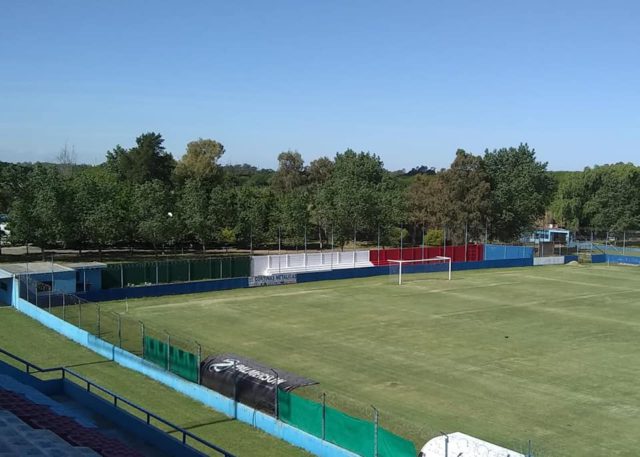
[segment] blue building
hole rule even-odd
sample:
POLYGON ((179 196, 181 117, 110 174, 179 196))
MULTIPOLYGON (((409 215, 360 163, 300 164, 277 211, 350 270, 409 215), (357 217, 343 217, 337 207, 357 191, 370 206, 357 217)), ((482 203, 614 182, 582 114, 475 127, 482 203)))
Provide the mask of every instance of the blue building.
POLYGON ((84 292, 89 290, 100 289, 102 285, 101 276, 101 269, 106 268, 106 264, 95 262, 61 264, 49 262, 30 262, 28 263, 16 263, 0 264, 0 302, 4 304, 11 304, 14 284, 14 278, 18 280, 15 284, 21 284, 22 292, 35 295, 64 294, 74 294, 80 291, 84 292))
POLYGON ((560 228, 544 228, 542 229, 537 229, 528 236, 523 239, 523 241, 536 244, 543 243, 553 243, 569 245, 574 240, 571 233, 569 230, 560 228))

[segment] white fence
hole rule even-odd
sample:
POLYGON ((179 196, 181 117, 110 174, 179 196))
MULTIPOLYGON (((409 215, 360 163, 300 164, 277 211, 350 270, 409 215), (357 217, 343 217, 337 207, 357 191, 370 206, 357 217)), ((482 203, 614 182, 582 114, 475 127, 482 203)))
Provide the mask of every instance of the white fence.
POLYGON ((551 257, 535 257, 533 258, 533 262, 534 266, 541 265, 561 265, 565 263, 565 257, 563 256, 555 256, 551 257))
POLYGON ((336 251, 316 253, 283 254, 279 255, 253 256, 251 262, 251 276, 264 276, 279 273, 287 273, 311 271, 322 271, 347 268, 353 268, 372 267, 373 265, 369 260, 369 251, 365 250, 359 251, 336 251))

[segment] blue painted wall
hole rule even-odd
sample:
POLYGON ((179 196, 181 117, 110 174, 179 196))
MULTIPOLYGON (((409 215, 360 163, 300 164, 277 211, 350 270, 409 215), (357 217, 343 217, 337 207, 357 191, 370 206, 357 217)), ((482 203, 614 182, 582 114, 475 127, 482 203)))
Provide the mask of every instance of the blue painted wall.
POLYGON ((98 290, 102 288, 102 268, 88 268, 84 269, 77 269, 76 274, 77 292, 85 291, 89 291, 98 290))
POLYGON ((603 263, 607 261, 607 255, 605 254, 602 254, 598 255, 592 255, 591 258, 592 263, 603 263))
POLYGON ((485 244, 484 253, 484 260, 490 260, 509 259, 528 258, 533 257, 534 247, 502 245, 497 245, 485 244))
POLYGON ((570 262, 573 261, 578 261, 579 259, 580 258, 576 255, 568 255, 564 256, 564 262, 565 264, 570 262))
POLYGON ((13 278, 4 279, 0 280, 0 304, 10 305, 12 302, 11 296, 12 298, 13 278))
MULTIPOLYGON (((343 269, 319 272, 297 273, 297 283, 330 280, 346 279, 367 277, 379 275, 388 275, 390 270, 389 266, 348 269, 343 269)), ((527 258, 507 259, 472 262, 456 262, 452 263, 452 271, 456 271, 471 270, 489 268, 503 268, 533 266, 533 257, 527 258)), ((434 265, 408 265, 403 267, 403 272, 410 273, 426 272, 445 271, 449 268, 447 264, 436 264, 434 265)))
POLYGON ((248 278, 235 278, 233 279, 228 279, 179 283, 163 284, 110 289, 90 290, 86 292, 79 292, 75 295, 90 301, 100 301, 121 300, 127 298, 138 298, 169 295, 185 294, 243 288, 248 287, 248 278))
POLYGON ((358 457, 352 453, 280 421, 266 414, 234 401, 200 385, 185 380, 157 366, 96 337, 23 300, 14 292, 14 305, 16 309, 68 338, 117 363, 147 376, 218 411, 258 428, 263 431, 321 457, 358 457))
MULTIPOLYGON (((72 293, 76 293, 76 275, 75 271, 60 271, 53 273, 53 290, 59 292, 72 293)), ((42 282, 52 282, 52 273, 38 273, 34 274, 32 273, 28 275, 30 279, 42 282)))
POLYGON ((608 254, 606 255, 608 263, 619 263, 633 265, 640 265, 640 256, 632 256, 614 255, 608 254))

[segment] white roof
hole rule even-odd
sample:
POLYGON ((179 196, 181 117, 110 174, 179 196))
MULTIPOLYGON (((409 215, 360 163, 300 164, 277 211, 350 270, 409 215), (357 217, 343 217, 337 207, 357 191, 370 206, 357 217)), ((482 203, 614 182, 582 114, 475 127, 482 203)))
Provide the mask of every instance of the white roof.
POLYGON ((71 271, 75 271, 72 269, 55 263, 47 262, 30 262, 28 263, 12 263, 0 264, 0 269, 11 275, 21 275, 31 273, 37 274, 41 273, 45 273, 71 271))

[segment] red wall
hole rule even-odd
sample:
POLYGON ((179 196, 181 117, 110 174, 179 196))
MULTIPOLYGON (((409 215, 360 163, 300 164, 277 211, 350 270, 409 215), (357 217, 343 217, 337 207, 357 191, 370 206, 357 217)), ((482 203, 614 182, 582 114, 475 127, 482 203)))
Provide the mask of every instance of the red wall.
POLYGON ((443 253, 443 247, 416 247, 399 249, 395 248, 376 250, 370 250, 370 261, 375 265, 388 265, 388 260, 414 260, 432 258, 439 256, 451 257, 453 262, 476 261, 480 261, 484 260, 483 254, 484 246, 481 244, 469 244, 467 247, 466 260, 465 257, 465 245, 453 246, 446 246, 446 252, 443 253))

